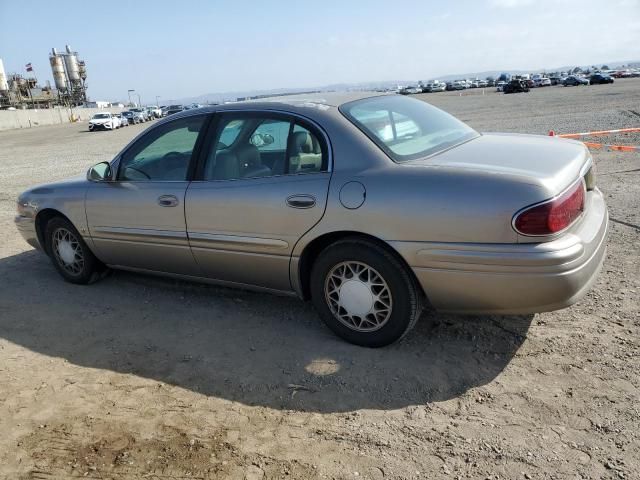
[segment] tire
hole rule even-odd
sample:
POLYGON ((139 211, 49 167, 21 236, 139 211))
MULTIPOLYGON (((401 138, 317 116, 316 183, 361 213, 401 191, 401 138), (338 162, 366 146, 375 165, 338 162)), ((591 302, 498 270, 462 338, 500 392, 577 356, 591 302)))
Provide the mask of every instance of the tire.
POLYGON ((95 257, 73 225, 67 220, 61 217, 54 217, 48 222, 45 230, 46 250, 55 268, 66 281, 75 284, 89 284, 96 280, 106 269, 102 263, 95 257))
POLYGON ((324 322, 334 333, 348 342, 361 346, 376 348, 389 345, 399 340, 411 330, 421 314, 423 302, 423 294, 407 268, 388 250, 370 241, 354 238, 334 243, 321 252, 312 267, 310 285, 312 301, 324 322), (358 294, 365 300, 354 300, 358 294), (374 286, 365 284, 366 279, 374 286))

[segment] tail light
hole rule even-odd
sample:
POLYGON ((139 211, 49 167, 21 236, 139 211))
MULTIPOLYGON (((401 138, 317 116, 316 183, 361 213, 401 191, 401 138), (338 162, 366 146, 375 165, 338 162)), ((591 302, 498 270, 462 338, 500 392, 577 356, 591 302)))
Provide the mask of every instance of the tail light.
POLYGON ((522 211, 516 215, 513 224, 517 232, 526 235, 551 235, 562 231, 569 227, 574 221, 580 217, 584 210, 585 190, 584 183, 580 181, 559 196, 546 202, 532 206, 522 211))

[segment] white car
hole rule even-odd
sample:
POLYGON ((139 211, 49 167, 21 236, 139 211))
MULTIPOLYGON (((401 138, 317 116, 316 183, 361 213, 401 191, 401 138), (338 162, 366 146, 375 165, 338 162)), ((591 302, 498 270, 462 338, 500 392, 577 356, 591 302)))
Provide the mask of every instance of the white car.
POLYGON ((410 86, 405 88, 404 88, 402 92, 400 93, 409 94, 418 94, 422 93, 422 87, 410 86))
POLYGON ((155 106, 148 106, 147 108, 152 114, 155 118, 161 118, 162 116, 162 111, 160 107, 153 105, 155 106))
POLYGON ((94 131, 103 129, 106 130, 114 130, 122 126, 120 119, 116 116, 107 111, 102 113, 97 113, 93 115, 89 122, 89 131, 94 131))
POLYGON ((502 92, 506 83, 507 82, 502 81, 498 81, 496 85, 496 92, 502 92))

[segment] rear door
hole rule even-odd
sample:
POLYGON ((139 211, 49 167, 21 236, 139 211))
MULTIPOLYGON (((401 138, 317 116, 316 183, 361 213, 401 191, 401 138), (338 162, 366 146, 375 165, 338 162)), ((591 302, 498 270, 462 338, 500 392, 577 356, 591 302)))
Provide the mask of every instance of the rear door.
POLYGON ((330 179, 330 151, 327 137, 317 126, 304 119, 275 113, 261 113, 227 112, 219 116, 202 160, 198 181, 192 182, 187 191, 185 206, 187 230, 193 254, 204 276, 220 280, 281 290, 291 290, 289 275, 290 256, 297 241, 323 217, 330 179))
POLYGON ((90 232, 98 257, 107 264, 162 272, 198 275, 198 269, 190 250, 187 237, 184 213, 184 201, 189 179, 193 171, 192 157, 196 151, 207 116, 197 115, 178 119, 153 128, 129 147, 120 157, 115 181, 93 183, 88 190, 86 200, 86 213, 90 232))

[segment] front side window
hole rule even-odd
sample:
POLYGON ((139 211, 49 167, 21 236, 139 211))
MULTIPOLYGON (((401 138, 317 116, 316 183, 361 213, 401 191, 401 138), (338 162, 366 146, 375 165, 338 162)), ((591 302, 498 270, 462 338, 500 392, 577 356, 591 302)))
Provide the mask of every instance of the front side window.
POLYGON ((479 136, 476 131, 447 113, 421 101, 400 96, 381 96, 347 103, 340 107, 340 111, 395 161, 399 162, 411 160, 431 155, 479 136))
POLYGON ((281 175, 322 172, 327 170, 327 151, 316 132, 293 119, 279 117, 271 118, 261 115, 251 116, 244 114, 238 116, 228 114, 222 116, 210 151, 207 155, 203 175, 203 180, 227 180, 276 176, 281 175))
POLYGON ((195 116, 180 119, 163 125, 154 129, 139 140, 122 155, 118 172, 118 180, 125 181, 185 181, 194 147, 205 118, 204 116, 195 116))

